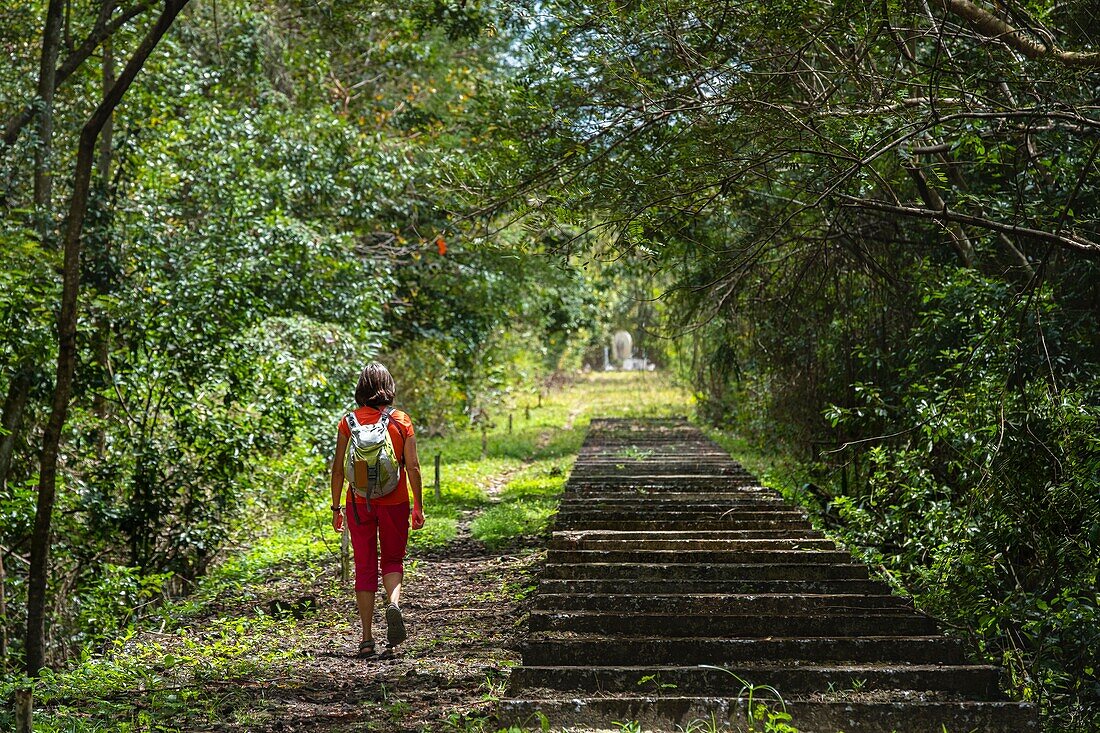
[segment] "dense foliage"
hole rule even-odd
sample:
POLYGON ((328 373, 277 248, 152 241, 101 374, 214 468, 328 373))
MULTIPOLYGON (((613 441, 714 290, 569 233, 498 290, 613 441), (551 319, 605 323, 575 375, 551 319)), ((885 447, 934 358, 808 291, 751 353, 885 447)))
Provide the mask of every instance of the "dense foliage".
MULTIPOLYGON (((511 391, 554 369, 602 363, 602 345, 613 329, 630 327, 640 351, 692 378, 704 420, 747 432, 798 462, 785 477, 841 536, 863 549, 923 603, 1010 670, 1016 695, 1039 701, 1051 729, 1090 730, 1100 699, 1097 575, 1100 570, 1100 271, 1100 121, 1096 107, 1100 18, 1088 3, 891 0, 543 2, 536 3, 190 0, 97 140, 99 149, 83 238, 75 380, 62 443, 49 587, 52 661, 109 637, 144 603, 191 587, 256 502, 285 507, 304 498, 301 480, 278 481, 323 456, 358 364, 378 354, 405 377, 402 401, 429 435, 493 419, 511 391)), ((4 565, 3 664, 17 668, 27 592, 24 573, 59 345, 63 227, 80 127, 154 20, 152 2, 6 2, 0 15, 0 206, 0 388, 5 396, 0 437, 0 542, 4 565), (61 7, 53 102, 35 91, 54 7, 61 7)))
POLYGON ((643 2, 541 4, 523 36, 524 63, 515 82, 496 90, 507 128, 481 152, 479 195, 535 228, 576 227, 563 249, 610 250, 666 283, 667 333, 679 336, 679 356, 694 380, 706 419, 745 430, 799 458, 806 496, 843 537, 873 554, 925 606, 977 641, 982 651, 1011 670, 1015 694, 1039 701, 1052 729, 1092 730, 1100 697, 1097 574, 1100 569, 1100 349, 1096 326, 1100 311, 1097 75, 1100 65, 1095 9, 1074 3, 854 2, 643 2))
MULTIPOLYGON (((486 21, 475 8, 443 12, 439 3, 257 3, 192 1, 159 45, 102 135, 84 232, 75 383, 62 442, 58 504, 53 513, 47 647, 53 662, 110 637, 152 600, 186 591, 234 535, 266 514, 249 510, 307 498, 271 488, 304 452, 327 455, 335 420, 349 400, 358 369, 372 356, 389 361, 405 387, 400 402, 431 432, 469 424, 470 416, 491 410, 511 390, 576 357, 573 336, 599 317, 583 275, 558 257, 516 258, 506 245, 474 249, 450 225, 434 161, 464 144, 450 120, 464 114, 480 80, 497 74, 499 42, 473 43, 486 21)), ((5 71, 0 83, 5 135, 0 177, 4 214, 0 231, 0 389, 6 394, 3 439, 11 460, 0 465, 0 540, 4 563, 3 666, 19 668, 27 588, 24 560, 36 513, 39 450, 53 390, 62 218, 68 199, 77 133, 102 91, 153 22, 155 3, 67 3, 58 67, 73 66, 54 97, 52 150, 42 167, 35 162, 43 141, 34 118, 20 126, 21 112, 33 109, 45 3, 7 3, 0 18, 5 71), (44 171, 54 180, 46 206, 35 206, 35 178, 44 171)))

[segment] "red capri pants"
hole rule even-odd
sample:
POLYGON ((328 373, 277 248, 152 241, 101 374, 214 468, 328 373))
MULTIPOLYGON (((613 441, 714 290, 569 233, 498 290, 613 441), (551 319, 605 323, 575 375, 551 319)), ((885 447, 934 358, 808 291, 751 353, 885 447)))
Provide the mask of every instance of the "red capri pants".
POLYGON ((396 572, 403 572, 403 564, 409 533, 410 506, 408 502, 392 505, 379 505, 373 502, 369 505, 357 502, 352 506, 353 497, 349 491, 346 514, 353 549, 355 570, 355 591, 373 592, 378 590, 379 566, 383 575, 396 572))

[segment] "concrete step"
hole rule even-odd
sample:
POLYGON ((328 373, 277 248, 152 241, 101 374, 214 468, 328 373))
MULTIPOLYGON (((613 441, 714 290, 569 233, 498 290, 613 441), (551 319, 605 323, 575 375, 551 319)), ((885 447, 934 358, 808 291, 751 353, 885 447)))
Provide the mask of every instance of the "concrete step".
POLYGON ((721 514, 749 514, 754 513, 765 516, 774 515, 780 517, 794 516, 805 517, 807 513, 800 507, 792 506, 771 496, 743 496, 738 499, 709 500, 702 494, 698 500, 685 499, 675 502, 665 502, 655 497, 640 496, 631 491, 619 501, 592 499, 577 500, 567 493, 562 496, 561 510, 572 514, 617 512, 627 519, 641 519, 658 518, 669 515, 688 514, 705 515, 713 513, 721 514))
POLYGON ((549 546, 551 550, 628 551, 636 550, 645 551, 665 550, 678 552, 697 551, 745 552, 768 551, 832 551, 838 548, 832 540, 812 538, 793 539, 789 538, 747 538, 735 539, 727 538, 713 539, 685 538, 622 538, 616 537, 576 539, 559 536, 553 538, 549 546))
POLYGON ((917 664, 960 664, 965 661, 961 642, 941 636, 908 636, 732 639, 700 638, 610 638, 594 635, 550 632, 529 637, 523 648, 523 664, 536 666, 571 665, 633 665, 641 661, 654 665, 681 665, 688 660, 695 664, 727 665, 736 663, 789 662, 821 663, 830 662, 917 664))
POLYGON ((765 507, 725 507, 717 506, 705 509, 670 509, 657 512, 642 512, 615 508, 599 509, 591 507, 577 508, 564 512, 560 512, 558 516, 574 521, 590 520, 601 521, 637 521, 641 520, 680 521, 728 521, 732 522, 747 521, 806 521, 806 515, 800 511, 765 507))
POLYGON ((912 614, 914 609, 907 599, 890 595, 832 594, 803 595, 799 594, 679 594, 585 594, 581 593, 555 594, 540 592, 535 601, 534 607, 542 610, 629 613, 657 613, 694 615, 791 614, 839 614, 870 611, 879 614, 912 614))
POLYGON ((715 520, 772 518, 777 519, 805 519, 805 515, 790 511, 784 505, 768 501, 741 501, 720 503, 683 503, 679 505, 633 505, 629 503, 608 503, 600 502, 559 505, 557 512, 558 516, 596 520, 600 519, 628 521, 649 520, 715 520))
POLYGON ((824 536, 818 531, 811 529, 729 529, 700 531, 678 530, 629 531, 605 530, 576 530, 566 529, 553 532, 552 540, 564 540, 569 541, 614 539, 621 540, 729 540, 760 539, 785 539, 789 540, 810 539, 820 539, 824 536))
MULTIPOLYGON (((804 699, 792 697, 780 703, 771 699, 769 708, 787 711, 799 733, 941 733, 1039 733, 1037 710, 1032 704, 1010 702, 927 700, 931 695, 910 694, 880 701, 845 700, 837 693, 832 701, 816 698, 804 699)), ((749 696, 723 697, 685 696, 675 692, 667 695, 597 696, 569 696, 565 699, 528 698, 505 700, 498 706, 498 722, 540 730, 542 714, 552 730, 576 725, 592 729, 616 729, 614 721, 639 721, 649 733, 682 731, 689 725, 729 724, 735 730, 745 730, 749 724, 746 714, 749 696)), ((754 706, 766 697, 761 690, 753 699, 754 706)), ((758 721, 755 729, 763 729, 758 721)))
POLYGON ((717 492, 745 492, 768 493, 769 489, 760 485, 756 480, 745 477, 738 478, 724 477, 700 477, 680 480, 656 477, 632 477, 620 476, 605 480, 590 480, 570 475, 570 481, 565 488, 566 493, 615 493, 627 495, 659 495, 663 493, 703 494, 717 492))
POLYGON ((566 496, 560 501, 558 509, 559 513, 594 511, 634 512, 641 518, 657 515, 667 512, 723 512, 733 509, 786 510, 788 506, 779 497, 744 497, 714 500, 710 498, 669 500, 662 498, 652 498, 632 496, 618 499, 596 498, 577 499, 566 496))
POLYGON ((787 613, 764 616, 757 614, 724 615, 714 614, 705 616, 670 613, 617 613, 582 611, 548 611, 535 609, 530 613, 530 630, 535 631, 570 631, 578 633, 649 637, 658 634, 671 638, 696 637, 700 636, 742 638, 799 636, 804 638, 815 637, 847 637, 895 635, 909 636, 934 634, 938 631, 932 619, 912 614, 884 613, 860 610, 841 613, 803 614, 787 613))
POLYGON ((690 472, 661 473, 649 472, 630 474, 623 472, 599 471, 589 471, 582 466, 573 468, 569 478, 577 488, 591 488, 623 486, 650 488, 672 488, 683 486, 682 490, 703 489, 743 485, 759 485, 754 476, 745 472, 717 471, 701 470, 690 472))
POLYGON ((605 458, 586 458, 576 466, 586 474, 599 473, 611 473, 617 475, 632 473, 639 475, 673 475, 699 473, 733 475, 748 475, 748 471, 740 467, 738 463, 728 458, 715 460, 701 458, 697 460, 680 458, 666 458, 658 460, 609 456, 605 458))
POLYGON ((854 579, 814 580, 767 580, 745 581, 732 580, 626 579, 556 579, 544 577, 538 582, 539 593, 564 594, 616 593, 641 595, 658 592, 665 594, 717 593, 732 594, 857 594, 890 595, 890 588, 881 581, 854 579))
POLYGON ((804 519, 793 517, 789 519, 771 519, 764 517, 752 519, 731 520, 663 519, 628 520, 624 519, 584 519, 573 516, 556 515, 554 526, 564 531, 574 530, 669 531, 766 530, 764 529, 811 530, 811 524, 804 519))
POLYGON ((709 446, 705 443, 696 442, 689 452, 682 447, 665 443, 656 443, 647 446, 627 445, 610 446, 606 445, 590 448, 582 448, 578 453, 578 459, 586 464, 602 461, 620 461, 624 459, 637 462, 646 462, 668 460, 680 460, 687 453, 703 462, 712 461, 725 462, 738 465, 727 453, 709 446))
POLYGON ((622 495, 626 496, 657 495, 666 493, 697 494, 746 492, 764 495, 770 495, 769 491, 754 481, 731 480, 727 478, 696 482, 684 481, 680 482, 672 481, 664 482, 639 479, 631 480, 584 483, 578 480, 574 483, 568 483, 564 488, 565 496, 580 495, 622 495))
POLYGON ((691 580, 729 581, 742 582, 783 580, 816 581, 843 579, 868 579, 868 572, 865 566, 852 563, 795 562, 787 564, 735 563, 719 564, 675 562, 602 563, 590 562, 575 563, 547 562, 541 577, 551 579, 588 579, 611 580, 627 579, 640 581, 691 580))
POLYGON ((851 560, 850 553, 843 551, 813 550, 770 550, 766 549, 718 550, 645 550, 641 549, 619 550, 567 550, 551 549, 547 555, 547 562, 554 563, 701 563, 705 564, 756 563, 795 564, 836 562, 843 563, 851 560))
POLYGON ((566 491, 561 499, 564 506, 583 505, 598 503, 609 504, 613 503, 633 506, 687 503, 698 503, 711 504, 744 501, 763 501, 769 504, 783 501, 782 497, 776 493, 765 489, 746 488, 737 490, 688 492, 666 491, 644 491, 576 492, 566 491))
POLYGON ((527 688, 534 688, 588 692, 658 692, 676 690, 690 690, 692 694, 739 696, 750 686, 770 686, 785 695, 796 695, 831 689, 864 691, 899 690, 943 691, 972 699, 985 700, 996 694, 1000 670, 996 667, 980 665, 914 665, 868 664, 798 665, 754 664, 726 666, 717 669, 697 666, 523 666, 513 671, 509 683, 509 694, 516 694, 527 688))

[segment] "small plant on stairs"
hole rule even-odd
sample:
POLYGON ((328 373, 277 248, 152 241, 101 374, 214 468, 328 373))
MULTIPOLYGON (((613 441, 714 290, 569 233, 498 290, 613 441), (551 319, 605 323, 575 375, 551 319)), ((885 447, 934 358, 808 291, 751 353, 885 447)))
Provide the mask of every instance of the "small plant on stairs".
POLYGON ((798 733, 792 722, 792 716, 787 712, 785 702, 777 689, 768 685, 757 685, 743 679, 728 669, 711 665, 698 665, 702 668, 717 670, 731 675, 741 683, 742 687, 737 696, 746 700, 746 717, 747 727, 744 733, 798 733), (779 710, 772 706, 778 704, 779 710))

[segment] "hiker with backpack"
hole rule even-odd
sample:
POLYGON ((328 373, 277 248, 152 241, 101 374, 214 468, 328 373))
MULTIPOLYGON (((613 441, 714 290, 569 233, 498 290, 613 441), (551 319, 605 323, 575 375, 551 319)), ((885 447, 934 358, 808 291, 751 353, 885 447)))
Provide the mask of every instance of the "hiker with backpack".
POLYGON ((333 529, 341 533, 347 523, 354 555, 356 601, 362 628, 362 637, 357 656, 370 657, 375 652, 372 625, 380 567, 386 597, 385 615, 388 647, 394 647, 407 637, 400 603, 403 564, 410 529, 420 529, 425 521, 422 506, 422 481, 412 421, 406 413, 394 409, 395 383, 388 369, 380 363, 372 362, 363 369, 355 390, 356 408, 340 421, 331 476, 333 529), (344 485, 348 485, 345 502, 344 485))

